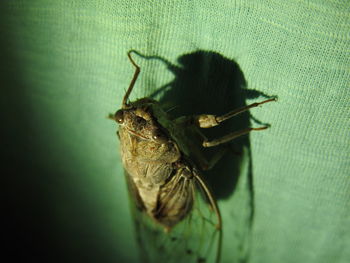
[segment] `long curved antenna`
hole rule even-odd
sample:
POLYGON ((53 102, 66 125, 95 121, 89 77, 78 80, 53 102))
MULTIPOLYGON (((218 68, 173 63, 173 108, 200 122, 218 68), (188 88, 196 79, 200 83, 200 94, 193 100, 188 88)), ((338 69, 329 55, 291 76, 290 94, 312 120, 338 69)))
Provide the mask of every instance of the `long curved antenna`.
POLYGON ((133 65, 135 68, 135 72, 132 79, 130 84, 124 96, 122 103, 122 108, 124 109, 128 107, 128 105, 127 101, 132 90, 140 72, 140 68, 134 61, 131 56, 131 54, 133 51, 134 50, 129 50, 127 54, 130 61, 133 65))

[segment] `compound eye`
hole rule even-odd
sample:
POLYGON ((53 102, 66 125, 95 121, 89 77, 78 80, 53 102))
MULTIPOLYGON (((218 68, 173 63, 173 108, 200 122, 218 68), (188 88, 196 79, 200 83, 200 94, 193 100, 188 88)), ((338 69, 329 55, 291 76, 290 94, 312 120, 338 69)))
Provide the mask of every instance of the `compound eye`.
POLYGON ((166 143, 167 141, 167 139, 165 135, 159 131, 155 130, 157 131, 154 131, 152 135, 152 139, 160 143, 166 143))
POLYGON ((124 111, 122 110, 118 110, 115 114, 114 116, 117 123, 118 122, 120 124, 122 124, 124 121, 124 111))

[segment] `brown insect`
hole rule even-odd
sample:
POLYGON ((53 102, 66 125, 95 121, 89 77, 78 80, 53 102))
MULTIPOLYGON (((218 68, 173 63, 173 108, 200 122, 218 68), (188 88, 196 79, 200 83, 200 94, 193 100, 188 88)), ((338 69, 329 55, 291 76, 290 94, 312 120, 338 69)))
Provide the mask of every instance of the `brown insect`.
POLYGON ((136 70, 122 101, 122 108, 108 116, 119 124, 118 136, 120 140, 120 150, 129 190, 135 209, 136 228, 143 256, 142 262, 204 262, 219 262, 222 238, 222 221, 219 208, 210 190, 200 174, 200 170, 210 169, 215 163, 206 161, 201 151, 186 134, 189 129, 196 132, 199 137, 203 138, 202 147, 213 147, 230 141, 253 130, 265 130, 266 126, 258 128, 249 128, 231 133, 220 138, 209 141, 201 134, 198 128, 210 128, 218 125, 222 122, 253 107, 276 100, 274 98, 233 110, 221 116, 206 114, 180 117, 174 120, 170 118, 159 102, 149 98, 143 98, 132 102, 128 100, 140 72, 140 68, 134 61, 131 56, 132 51, 128 51, 128 57, 136 70))

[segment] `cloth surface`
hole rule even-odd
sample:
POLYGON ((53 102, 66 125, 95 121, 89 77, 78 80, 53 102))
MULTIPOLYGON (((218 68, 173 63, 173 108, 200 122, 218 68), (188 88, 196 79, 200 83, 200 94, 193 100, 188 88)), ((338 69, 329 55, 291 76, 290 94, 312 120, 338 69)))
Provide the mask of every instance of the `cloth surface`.
MULTIPOLYGON (((120 107, 122 98, 135 71, 125 55, 131 48, 146 56, 158 56, 164 59, 148 59, 134 54, 134 58, 141 67, 141 73, 130 99, 147 96, 164 87, 155 97, 171 103, 173 97, 178 107, 184 106, 186 112, 223 114, 222 110, 234 105, 253 103, 265 99, 259 95, 278 96, 278 101, 250 110, 253 119, 272 125, 268 130, 251 133, 243 148, 249 158, 240 165, 241 176, 235 190, 218 199, 224 222, 223 262, 338 262, 350 261, 350 141, 349 85, 350 81, 350 5, 348 1, 215 1, 140 1, 79 0, 73 1, 16 1, 1 2, 1 69, 4 94, 2 98, 3 113, 9 130, 4 137, 11 160, 23 161, 28 170, 16 168, 10 189, 20 193, 9 195, 16 208, 18 237, 28 242, 29 246, 16 244, 18 257, 24 250, 30 255, 60 262, 134 262, 138 261, 126 187, 118 151, 117 125, 107 119, 107 115, 120 107), (231 79, 234 86, 245 86, 232 97, 227 95, 231 79), (167 96, 174 86, 180 87, 174 96, 167 96), (240 84, 233 77, 233 67, 239 74, 240 84), (188 82, 192 73, 197 82, 188 82), (251 216, 251 225, 246 223, 251 216)), ((249 119, 249 126, 262 125, 249 119)))

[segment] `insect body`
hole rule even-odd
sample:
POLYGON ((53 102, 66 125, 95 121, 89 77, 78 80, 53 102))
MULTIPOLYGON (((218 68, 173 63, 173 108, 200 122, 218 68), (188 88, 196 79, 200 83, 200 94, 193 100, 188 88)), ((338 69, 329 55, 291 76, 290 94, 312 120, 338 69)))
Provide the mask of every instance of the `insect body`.
POLYGON ((123 164, 131 179, 129 183, 132 184, 133 194, 138 196, 139 206, 151 217, 165 228, 169 229, 186 216, 192 206, 191 185, 193 172, 191 166, 187 163, 182 154, 176 141, 171 139, 176 137, 172 133, 173 129, 167 124, 168 130, 163 129, 165 119, 162 111, 157 112, 158 103, 148 99, 143 99, 131 104, 131 108, 122 110, 117 112, 118 121, 121 125, 119 132, 123 164))
MULTIPOLYGON (((271 99, 235 110, 221 116, 209 115, 207 114, 183 117, 173 120, 168 115, 162 108, 159 102, 149 98, 144 98, 131 102, 127 101, 133 88, 140 71, 139 66, 133 61, 130 50, 128 56, 136 71, 122 101, 122 108, 108 116, 120 125, 118 133, 120 141, 122 162, 125 169, 129 190, 135 204, 137 212, 142 217, 146 217, 155 224, 155 228, 163 228, 163 235, 160 231, 156 232, 159 237, 153 244, 159 247, 155 256, 148 256, 150 262, 160 262, 165 253, 172 253, 172 249, 164 250, 164 244, 175 242, 179 237, 183 239, 179 245, 188 258, 186 262, 207 262, 206 254, 211 249, 215 255, 211 261, 219 262, 222 234, 222 222, 219 209, 215 200, 200 174, 199 169, 207 169, 212 165, 204 159, 199 150, 195 149, 191 140, 186 137, 186 128, 209 128, 215 126, 237 114, 264 103, 275 100, 271 99), (199 226, 200 230, 193 230, 194 225, 199 226), (214 236, 215 242, 206 242, 214 236), (168 234, 169 238, 163 237, 168 234), (175 232, 176 236, 171 235, 175 232)), ((262 130, 268 127, 250 128, 229 134, 221 138, 211 141, 203 140, 203 147, 211 147, 227 142, 252 130, 262 130)), ((143 221, 137 222, 137 228, 142 232, 139 237, 142 246, 147 246, 147 253, 152 245, 143 236, 151 235, 152 231, 144 230, 143 221)), ((170 262, 168 257, 166 262, 170 262)))

